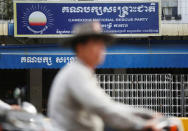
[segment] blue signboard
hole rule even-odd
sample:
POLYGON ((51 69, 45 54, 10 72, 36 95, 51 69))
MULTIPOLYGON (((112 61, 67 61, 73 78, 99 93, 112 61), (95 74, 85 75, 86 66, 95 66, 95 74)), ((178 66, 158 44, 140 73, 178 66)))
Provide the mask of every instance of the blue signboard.
MULTIPOLYGON (((105 60, 103 64, 98 66, 97 68, 187 68, 188 66, 188 61, 185 60, 188 56, 186 53, 180 54, 172 53, 174 54, 166 54, 158 53, 154 54, 148 53, 142 53, 138 54, 134 53, 127 53, 123 54, 119 53, 120 54, 107 54, 105 60)), ((67 64, 71 63, 76 61, 76 57, 73 55, 55 55, 51 54, 47 55, 39 54, 27 54, 29 55, 16 53, 12 54, 6 54, 0 53, 1 57, 0 58, 0 69, 23 69, 28 68, 26 69, 33 68, 49 68, 53 69, 57 68, 61 68, 67 64)))
MULTIPOLYGON (((140 40, 136 41, 132 40, 130 41, 126 41, 127 44, 120 44, 112 46, 107 48, 105 62, 100 65, 96 68, 156 68, 188 68, 188 60, 187 62, 188 54, 188 40, 180 40, 176 41, 172 40, 150 40, 150 46, 148 46, 147 40, 140 40)), ((67 48, 59 48, 59 46, 54 44, 50 45, 14 45, 0 46, 0 69, 8 69, 41 68, 61 68, 65 65, 76 61, 77 60, 74 53, 71 49, 67 48)))
POLYGON ((25 54, 20 55, 19 53, 19 55, 13 54, 15 55, 10 54, 8 55, 2 55, 2 57, 0 59, 0 69, 16 69, 33 68, 60 68, 69 63, 77 61, 74 55, 23 55, 25 54))
POLYGON ((26 37, 24 36, 30 37, 29 36, 33 37, 38 36, 44 37, 48 36, 50 37, 71 36, 72 32, 72 28, 74 24, 83 22, 100 21, 105 33, 109 33, 114 34, 118 36, 141 36, 145 35, 147 36, 160 35, 160 5, 158 1, 152 1, 145 2, 141 1, 135 2, 100 2, 96 3, 92 2, 57 3, 51 2, 24 2, 18 1, 14 3, 14 8, 15 32, 15 36, 26 37))

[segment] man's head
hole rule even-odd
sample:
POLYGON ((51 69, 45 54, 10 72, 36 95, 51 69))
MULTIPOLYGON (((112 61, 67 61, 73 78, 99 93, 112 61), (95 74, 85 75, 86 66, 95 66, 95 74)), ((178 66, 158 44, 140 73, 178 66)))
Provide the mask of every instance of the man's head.
POLYGON ((112 41, 113 37, 109 35, 102 33, 102 28, 100 23, 98 22, 93 22, 91 23, 84 23, 75 25, 73 31, 75 34, 75 35, 71 40, 72 47, 76 54, 78 58, 79 58, 84 62, 90 66, 95 67, 99 64, 103 62, 106 44, 110 43, 112 41))
POLYGON ((90 65, 90 66, 94 67, 103 62, 104 60, 105 46, 106 48, 105 43, 105 42, 102 38, 94 37, 90 37, 88 38, 82 39, 84 40, 79 42, 81 43, 77 43, 74 47, 73 45, 73 48, 75 51, 78 58, 82 59, 85 63, 90 65))

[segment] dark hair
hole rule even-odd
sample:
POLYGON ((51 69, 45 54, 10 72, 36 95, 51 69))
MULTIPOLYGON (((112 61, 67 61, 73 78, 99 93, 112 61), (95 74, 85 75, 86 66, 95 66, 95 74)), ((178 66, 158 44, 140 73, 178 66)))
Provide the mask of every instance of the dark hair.
POLYGON ((86 45, 89 40, 99 41, 97 40, 102 40, 106 41, 101 37, 92 35, 90 36, 84 36, 76 38, 72 41, 72 45, 71 45, 74 52, 78 51, 76 49, 79 44, 85 45, 85 43, 86 45))

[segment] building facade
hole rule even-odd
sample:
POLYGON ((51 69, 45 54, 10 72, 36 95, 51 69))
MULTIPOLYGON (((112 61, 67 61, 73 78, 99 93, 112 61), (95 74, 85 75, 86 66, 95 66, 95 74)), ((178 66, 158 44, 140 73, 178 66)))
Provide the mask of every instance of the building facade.
MULTIPOLYGON (((161 36, 152 37, 148 36, 144 37, 123 37, 119 38, 117 43, 121 46, 126 45, 123 51, 119 48, 117 49, 119 54, 124 54, 125 56, 121 57, 124 62, 122 65, 126 65, 128 66, 116 67, 108 66, 111 68, 98 68, 96 71, 101 87, 114 99, 119 102, 134 105, 138 107, 145 107, 163 112, 165 115, 170 116, 170 115, 187 117, 188 103, 188 86, 187 82, 188 66, 184 59, 186 58, 188 46, 185 46, 188 38, 188 0, 161 0, 161 30, 162 28, 161 36), (163 66, 153 66, 152 64, 157 62, 163 66), (149 57, 141 57, 144 55, 149 57), (170 58, 165 56, 170 55, 170 58), (170 60, 170 62, 164 62, 170 60), (144 58, 146 62, 144 63, 144 58), (143 99, 144 97, 148 99, 143 99)), ((7 72, 9 74, 14 73, 14 77, 21 75, 25 78, 20 77, 23 81, 20 83, 11 85, 9 82, 9 77, 4 78, 4 92, 13 92, 13 90, 16 86, 27 87, 27 99, 36 105, 39 111, 46 112, 46 110, 48 95, 53 78, 59 69, 37 68, 24 66, 24 68, 19 68, 17 69, 11 68, 11 70, 21 70, 9 72, 10 69, 0 68, 0 75, 7 72), (5 90, 7 86, 9 89, 5 90)), ((0 55, 14 54, 35 53, 36 50, 40 50, 43 49, 36 44, 42 45, 53 44, 57 44, 62 42, 65 38, 20 38, 14 37, 13 30, 13 16, 10 10, 6 11, 10 5, 10 9, 12 5, 4 1, 0 6, 5 9, 1 11, 0 32, 1 46, 0 55), (30 51, 31 47, 33 51, 30 51)), ((121 61, 115 61, 117 65, 121 65, 121 61)), ((4 94, 1 94, 1 98, 5 99, 4 94)))

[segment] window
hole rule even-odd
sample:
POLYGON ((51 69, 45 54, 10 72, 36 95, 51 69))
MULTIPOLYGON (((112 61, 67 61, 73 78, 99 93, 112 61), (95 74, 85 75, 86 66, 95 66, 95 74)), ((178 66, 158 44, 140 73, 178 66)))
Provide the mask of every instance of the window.
POLYGON ((160 1, 162 2, 162 20, 170 20, 174 19, 177 20, 181 20, 181 15, 178 14, 178 0, 164 0, 160 1))

